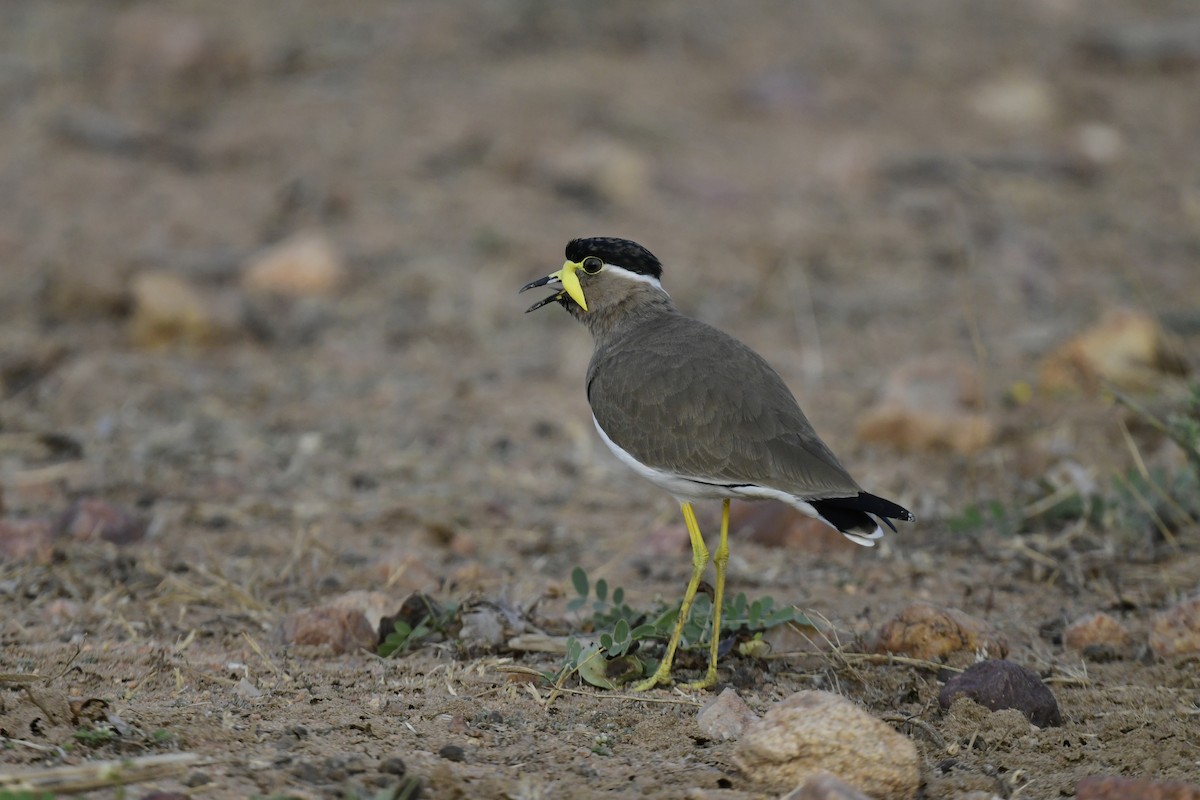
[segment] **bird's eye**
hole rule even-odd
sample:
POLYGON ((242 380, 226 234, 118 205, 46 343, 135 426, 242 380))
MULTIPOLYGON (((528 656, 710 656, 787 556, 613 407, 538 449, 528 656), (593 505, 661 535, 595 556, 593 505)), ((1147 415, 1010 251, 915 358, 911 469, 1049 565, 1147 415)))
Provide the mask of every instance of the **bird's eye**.
POLYGON ((599 272, 603 266, 603 262, 599 257, 593 256, 588 256, 581 263, 581 267, 586 274, 593 275, 599 272))

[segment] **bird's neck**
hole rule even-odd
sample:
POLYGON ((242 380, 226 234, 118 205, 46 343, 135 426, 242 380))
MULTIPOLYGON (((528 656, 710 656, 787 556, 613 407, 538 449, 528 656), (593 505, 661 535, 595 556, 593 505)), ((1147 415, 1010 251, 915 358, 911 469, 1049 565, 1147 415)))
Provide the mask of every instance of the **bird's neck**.
POLYGON ((576 307, 572 313, 588 327, 598 347, 643 325, 669 315, 675 315, 679 313, 669 295, 660 289, 648 286, 631 292, 614 302, 597 304, 587 313, 576 307))

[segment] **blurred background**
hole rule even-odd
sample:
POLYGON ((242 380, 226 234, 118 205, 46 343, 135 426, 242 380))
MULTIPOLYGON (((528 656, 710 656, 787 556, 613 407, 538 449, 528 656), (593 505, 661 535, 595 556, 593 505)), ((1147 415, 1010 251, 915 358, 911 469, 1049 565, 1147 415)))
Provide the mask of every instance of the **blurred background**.
MULTIPOLYGON (((40 618, 101 636, 111 621, 85 600, 108 592, 115 548, 134 547, 146 575, 191 572, 190 604, 130 611, 142 634, 175 637, 223 600, 225 580, 255 599, 245 620, 217 623, 216 641, 350 589, 472 591, 528 603, 566 582, 572 566, 670 591, 686 577, 686 541, 674 501, 623 470, 595 438, 582 388, 591 339, 555 306, 525 317, 520 285, 560 267, 568 239, 602 234, 638 240, 665 263, 664 283, 682 310, 734 333, 773 362, 860 483, 913 509, 919 518, 891 546, 924 555, 909 590, 939 594, 978 583, 976 538, 1085 519, 1118 541, 1110 553, 1150 558, 1182 540, 1194 554, 1196 498, 1143 486, 1119 505, 1113 480, 1186 474, 1186 453, 1151 423, 1186 408, 1200 322, 1200 17, 1193 2, 1113 0, 794 2, 309 2, 305 0, 114 2, 4 0, 0 17, 0 552, 9 564, 90 564, 46 577, 58 591, 0 594, 26 621, 12 641, 36 642, 40 618), (1143 414, 1110 400, 1105 384, 1136 397, 1143 414), (955 589, 928 582, 961 568, 955 589)), ((776 510, 743 517, 747 541, 730 574, 796 603, 821 596, 812 558, 849 567, 864 558, 776 510)), ((1054 572, 1036 559, 1003 550, 1002 569, 1039 580, 1054 572)), ((864 576, 838 570, 835 582, 887 583, 886 566, 864 576)))
MULTIPOLYGON (((666 263, 666 284, 682 309, 745 338, 779 368, 828 439, 868 485, 900 496, 927 519, 1012 489, 1073 447, 1108 446, 1111 424, 1079 432, 1068 417, 1096 369, 1060 347, 1099 324, 1099 362, 1129 361, 1143 389, 1160 372, 1184 371, 1189 342, 1160 335, 1194 335, 1200 291, 1200 190, 1197 20, 1186 3, 873 3, 833 8, 821 3, 767 3, 749 11, 716 3, 360 3, 352 9, 289 3, 4 3, 0 71, 0 344, 6 433, 62 432, 83 454, 82 486, 125 491, 149 505, 219 486, 236 506, 253 486, 286 496, 287 514, 329 515, 331 502, 364 503, 351 478, 361 472, 381 512, 400 502, 423 518, 581 488, 573 469, 599 470, 596 490, 656 499, 595 449, 581 386, 591 343, 553 308, 525 318, 516 287, 560 265, 563 244, 573 236, 616 235, 641 241, 666 263), (905 459, 933 457, 917 474, 905 459)), ((6 505, 21 513, 62 499, 10 488, 6 505)))

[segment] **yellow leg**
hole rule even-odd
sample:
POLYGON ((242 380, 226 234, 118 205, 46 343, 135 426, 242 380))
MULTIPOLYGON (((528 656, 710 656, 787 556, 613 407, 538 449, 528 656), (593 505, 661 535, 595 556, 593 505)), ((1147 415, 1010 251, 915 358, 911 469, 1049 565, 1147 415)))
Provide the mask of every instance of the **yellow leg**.
POLYGON ((703 573, 709 561, 709 554, 703 539, 691 504, 686 502, 681 505, 691 544, 693 561, 693 571, 682 602, 677 620, 662 660, 654 674, 649 678, 633 687, 633 691, 645 691, 660 685, 670 685, 672 681, 670 673, 672 662, 680 640, 683 627, 687 619, 703 573))
POLYGON ((727 497, 723 503, 722 520, 719 544, 713 556, 716 576, 714 592, 712 634, 710 645, 710 656, 708 669, 703 679, 687 684, 688 688, 697 689, 709 689, 717 684, 717 662, 720 639, 721 617, 727 565, 729 558, 728 534, 730 507, 730 501, 727 497))

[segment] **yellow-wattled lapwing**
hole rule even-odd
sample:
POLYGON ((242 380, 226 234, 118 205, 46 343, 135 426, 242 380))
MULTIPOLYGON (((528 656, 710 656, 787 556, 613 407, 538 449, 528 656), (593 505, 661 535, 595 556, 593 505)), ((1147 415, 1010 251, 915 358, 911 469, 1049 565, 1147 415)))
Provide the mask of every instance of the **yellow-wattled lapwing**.
POLYGON ((641 245, 616 237, 573 239, 565 249, 566 261, 559 271, 525 285, 521 292, 546 285, 558 291, 528 308, 530 312, 555 301, 590 328, 595 347, 586 376, 587 395, 599 436, 623 463, 679 500, 691 542, 693 569, 670 640, 656 673, 635 687, 638 691, 671 684, 671 664, 709 556, 691 504, 699 499, 724 499, 719 545, 712 557, 716 573, 709 665, 705 677, 691 688, 714 687, 728 549, 730 498, 779 500, 826 523, 859 545, 870 546, 884 534, 877 518, 893 530, 892 519, 911 521, 914 515, 895 503, 863 491, 817 434, 780 376, 761 356, 728 334, 679 312, 661 284, 662 268, 658 259, 641 245))

